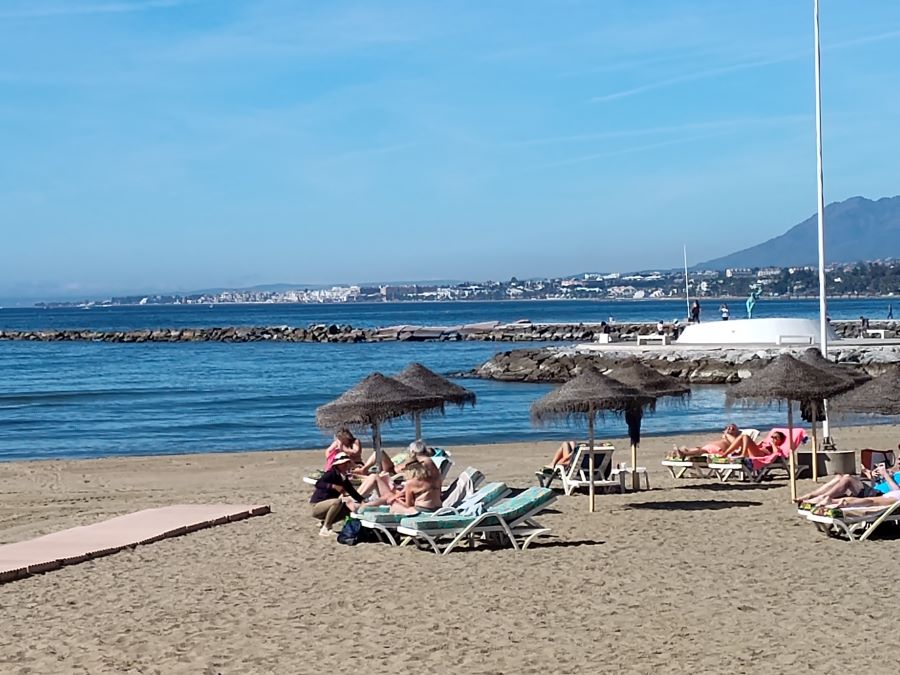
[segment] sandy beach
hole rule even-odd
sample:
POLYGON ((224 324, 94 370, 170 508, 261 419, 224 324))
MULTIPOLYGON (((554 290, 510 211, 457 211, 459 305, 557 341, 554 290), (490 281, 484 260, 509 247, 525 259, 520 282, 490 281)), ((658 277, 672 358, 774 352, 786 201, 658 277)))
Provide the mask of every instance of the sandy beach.
MULTIPOLYGON (((343 546, 319 536, 306 502, 310 492, 301 477, 322 462, 319 452, 267 452, 0 464, 0 544, 13 542, 153 506, 193 502, 263 503, 272 505, 272 514, 189 534, 1 586, 6 639, 0 642, 0 671, 7 673, 179 673, 450 672, 823 673, 848 668, 861 672, 896 672, 895 660, 884 641, 899 596, 893 576, 900 553, 900 539, 883 538, 857 545, 827 538, 794 516, 785 479, 751 486, 669 477, 658 463, 673 442, 693 444, 697 436, 645 437, 639 463, 650 468, 651 491, 599 496, 597 513, 587 513, 587 496, 561 497, 541 519, 553 532, 527 551, 463 549, 444 558, 419 550, 378 545, 343 546)), ((472 463, 489 477, 520 488, 534 483, 533 470, 546 461, 558 443, 546 442, 450 448, 459 467, 472 463)), ((898 438, 894 427, 837 429, 841 447, 895 447, 898 438)), ((627 459, 627 442, 614 438, 619 462, 627 459)))

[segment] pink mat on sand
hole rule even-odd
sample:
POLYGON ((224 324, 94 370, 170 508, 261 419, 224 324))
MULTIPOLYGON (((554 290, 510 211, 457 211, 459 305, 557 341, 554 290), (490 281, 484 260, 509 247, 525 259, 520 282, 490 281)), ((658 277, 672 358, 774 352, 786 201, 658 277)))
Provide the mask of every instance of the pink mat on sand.
POLYGON ((270 512, 270 506, 258 505, 176 505, 142 510, 86 526, 72 528, 25 541, 0 546, 0 583, 114 553, 126 548, 184 534, 205 528, 254 516, 264 515, 270 512))

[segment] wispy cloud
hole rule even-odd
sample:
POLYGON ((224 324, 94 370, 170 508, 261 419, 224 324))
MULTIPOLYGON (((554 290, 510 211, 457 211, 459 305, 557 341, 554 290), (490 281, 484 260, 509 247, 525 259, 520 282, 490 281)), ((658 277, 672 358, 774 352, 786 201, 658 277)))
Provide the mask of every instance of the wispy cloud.
POLYGON ((516 141, 506 144, 512 147, 522 147, 569 143, 580 143, 601 140, 606 140, 696 130, 724 129, 745 128, 751 126, 769 125, 809 121, 810 115, 794 114, 751 118, 741 118, 652 127, 637 129, 628 129, 576 135, 547 137, 516 141))
POLYGON ((554 168, 587 162, 600 159, 631 154, 659 148, 705 140, 730 134, 732 130, 722 130, 714 133, 702 134, 686 137, 681 137, 658 142, 603 152, 590 154, 541 165, 535 169, 554 168))
MULTIPOLYGON (((603 95, 593 97, 590 102, 599 103, 616 100, 679 84, 713 78, 723 75, 744 70, 754 69, 802 59, 809 57, 810 50, 798 50, 773 57, 761 59, 753 59, 716 68, 697 71, 659 80, 634 87, 603 95)), ((890 31, 884 33, 856 38, 824 46, 822 50, 839 49, 893 40, 900 37, 900 31, 890 31)))
POLYGON ((865 36, 841 42, 827 46, 830 48, 843 48, 861 45, 876 43, 900 38, 900 30, 897 30, 869 36, 865 36))
POLYGON ((625 98, 650 91, 683 83, 707 79, 734 72, 762 67, 795 60, 805 56, 806 52, 799 51, 777 57, 747 61, 716 68, 689 73, 649 83, 628 89, 604 95, 593 97, 590 101, 597 103, 610 101, 625 98))
POLYGON ((39 18, 61 16, 106 14, 128 13, 170 8, 185 4, 190 0, 145 0, 138 2, 118 2, 82 4, 58 4, 38 6, 30 5, 26 8, 15 10, 0 11, 0 19, 39 18))

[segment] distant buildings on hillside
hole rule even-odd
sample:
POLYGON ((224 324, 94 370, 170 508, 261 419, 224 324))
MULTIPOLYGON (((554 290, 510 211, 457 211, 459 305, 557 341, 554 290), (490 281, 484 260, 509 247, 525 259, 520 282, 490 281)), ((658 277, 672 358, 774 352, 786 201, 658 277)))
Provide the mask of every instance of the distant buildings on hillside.
MULTIPOLYGON (((443 285, 422 284, 362 286, 358 285, 336 286, 329 289, 296 289, 276 291, 252 291, 232 290, 210 293, 113 297, 109 300, 78 303, 42 303, 42 306, 81 305, 135 305, 253 303, 336 303, 411 301, 446 301, 528 299, 644 299, 683 298, 685 294, 685 277, 682 271, 646 271, 638 273, 591 273, 563 278, 473 282, 443 285)), ((744 297, 754 288, 764 297, 809 297, 818 295, 818 273, 815 267, 761 268, 730 268, 723 271, 703 270, 689 273, 688 288, 691 298, 744 297)), ((832 266, 827 271, 828 295, 843 296, 888 295, 900 294, 900 263, 882 262, 832 266)))

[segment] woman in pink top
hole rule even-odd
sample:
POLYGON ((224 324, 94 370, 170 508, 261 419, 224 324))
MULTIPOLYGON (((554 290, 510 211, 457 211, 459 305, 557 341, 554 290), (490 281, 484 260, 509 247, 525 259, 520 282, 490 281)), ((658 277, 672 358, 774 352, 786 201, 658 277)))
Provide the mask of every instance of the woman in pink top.
POLYGON ((346 428, 342 428, 337 431, 331 444, 325 451, 326 459, 324 470, 327 471, 331 468, 335 457, 340 453, 345 453, 351 460, 355 464, 362 464, 361 454, 362 450, 360 441, 346 428))
MULTIPOLYGON (((375 452, 371 454, 368 460, 363 463, 361 442, 347 428, 341 428, 336 434, 331 444, 326 450, 326 460, 324 470, 330 470, 334 457, 343 452, 349 456, 355 465, 351 472, 356 475, 365 475, 369 473, 369 469, 375 464, 375 452)), ((392 474, 396 472, 393 463, 387 452, 382 452, 381 470, 392 474)))

